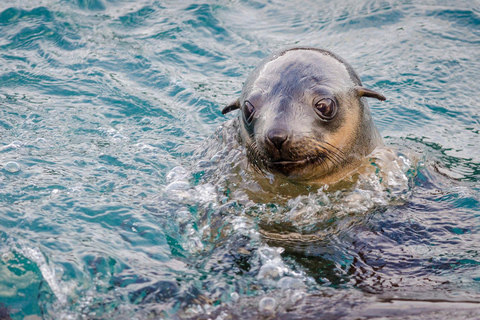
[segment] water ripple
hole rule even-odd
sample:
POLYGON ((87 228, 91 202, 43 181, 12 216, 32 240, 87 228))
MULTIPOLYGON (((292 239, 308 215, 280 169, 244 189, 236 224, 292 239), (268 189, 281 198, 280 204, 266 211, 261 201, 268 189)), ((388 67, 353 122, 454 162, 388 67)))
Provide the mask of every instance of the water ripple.
POLYGON ((288 318, 425 317, 434 314, 444 320, 473 313, 480 298, 479 283, 480 152, 477 145, 480 129, 477 97, 479 91, 479 5, 470 1, 430 0, 420 4, 409 1, 254 1, 196 1, 12 0, 0 4, 0 256, 0 314, 7 313, 13 318, 186 318, 269 317, 288 318), (296 44, 327 48, 346 58, 358 72, 365 86, 387 95, 387 102, 369 101, 372 114, 390 150, 377 151, 366 163, 372 173, 340 186, 314 190, 307 186, 252 179, 231 121, 216 131, 226 119, 219 111, 237 97, 247 75, 261 59, 276 49, 296 44), (431 301, 447 301, 451 312, 431 301))

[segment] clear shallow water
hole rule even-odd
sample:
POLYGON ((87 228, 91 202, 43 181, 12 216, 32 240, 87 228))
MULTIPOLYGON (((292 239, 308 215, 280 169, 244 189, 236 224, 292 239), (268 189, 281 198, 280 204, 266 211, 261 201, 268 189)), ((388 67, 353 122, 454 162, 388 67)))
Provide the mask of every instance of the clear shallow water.
POLYGON ((0 251, 0 301, 13 319, 139 318, 212 318, 276 316, 280 318, 427 317, 477 317, 480 299, 480 172, 479 129, 480 5, 476 2, 446 2, 355 1, 331 2, 253 1, 168 2, 148 1, 23 1, 0 3, 0 251), (277 196, 269 201, 247 201, 250 176, 232 165, 240 160, 228 129, 214 133, 227 119, 219 111, 237 96, 247 75, 261 59, 276 49, 294 45, 306 45, 330 49, 349 61, 359 73, 364 84, 387 95, 386 103, 370 102, 372 113, 386 144, 399 153, 398 177, 379 186, 377 177, 341 190, 301 191, 302 197, 277 196), (311 237, 292 241, 293 233, 311 237))

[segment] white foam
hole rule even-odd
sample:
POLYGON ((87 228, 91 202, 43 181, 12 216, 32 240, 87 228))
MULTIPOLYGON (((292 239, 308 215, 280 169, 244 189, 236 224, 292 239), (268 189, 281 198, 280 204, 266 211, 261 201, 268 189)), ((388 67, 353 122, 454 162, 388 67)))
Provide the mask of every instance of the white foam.
POLYGON ((19 250, 22 255, 31 260, 37 265, 41 273, 43 278, 47 283, 59 302, 66 305, 68 296, 71 290, 71 286, 61 281, 57 278, 55 269, 50 266, 47 262, 45 257, 42 252, 38 249, 33 247, 26 246, 22 246, 20 250, 19 250))

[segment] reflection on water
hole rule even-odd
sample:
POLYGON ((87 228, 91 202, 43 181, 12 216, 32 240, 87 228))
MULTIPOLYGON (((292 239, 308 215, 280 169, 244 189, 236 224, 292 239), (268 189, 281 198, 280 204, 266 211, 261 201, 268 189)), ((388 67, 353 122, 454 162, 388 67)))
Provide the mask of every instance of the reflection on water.
POLYGON ((14 0, 0 4, 0 244, 0 318, 26 319, 182 318, 213 319, 244 318, 317 319, 392 318, 413 319, 431 316, 442 319, 477 317, 480 308, 479 209, 480 171, 478 93, 480 6, 470 2, 427 1, 422 4, 403 1, 290 2, 286 1, 163 1, 48 0, 36 1, 14 0), (336 185, 312 187, 254 173, 245 162, 244 151, 237 143, 234 123, 221 115, 220 109, 236 97, 247 75, 269 52, 292 45, 316 46, 336 52, 354 66, 365 85, 387 95, 387 103, 371 102, 372 114, 388 148, 376 150, 358 172, 336 185))

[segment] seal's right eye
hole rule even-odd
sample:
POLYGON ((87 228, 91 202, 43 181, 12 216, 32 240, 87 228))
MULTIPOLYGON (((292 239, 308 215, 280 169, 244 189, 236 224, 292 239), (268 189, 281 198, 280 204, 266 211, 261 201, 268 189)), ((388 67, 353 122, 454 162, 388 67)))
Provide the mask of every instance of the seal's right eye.
POLYGON ((334 100, 333 100, 329 98, 325 98, 315 102, 315 110, 318 116, 324 120, 324 121, 328 121, 333 119, 335 116, 337 112, 337 106, 334 100))
POLYGON ((245 101, 243 108, 243 112, 244 118, 247 124, 250 124, 253 118, 254 112, 255 114, 255 109, 253 105, 248 101, 245 101))

